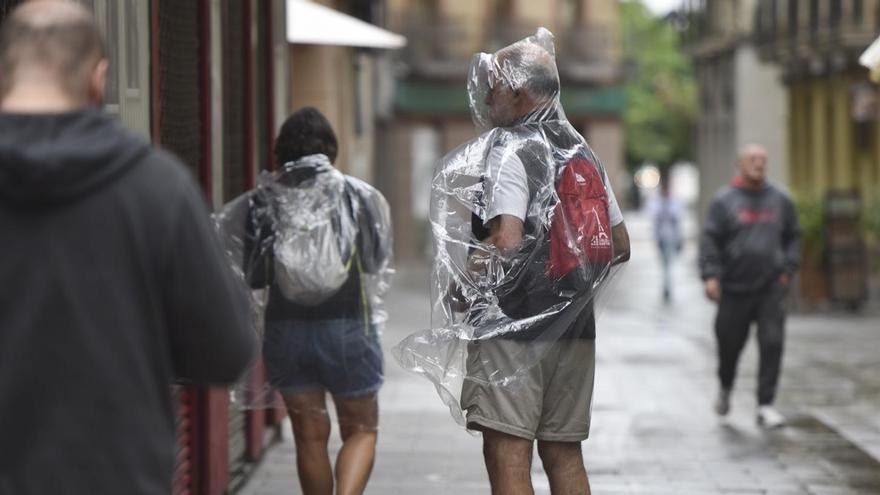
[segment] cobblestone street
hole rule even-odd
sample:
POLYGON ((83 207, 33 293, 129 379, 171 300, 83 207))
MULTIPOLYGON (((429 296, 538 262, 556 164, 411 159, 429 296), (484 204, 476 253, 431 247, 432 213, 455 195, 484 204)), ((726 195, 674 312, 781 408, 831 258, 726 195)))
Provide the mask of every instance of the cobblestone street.
MULTIPOLYGON (((711 330, 715 307, 705 300, 695 269, 696 244, 691 239, 676 267, 674 301, 668 307, 661 302, 659 265, 647 222, 636 213, 626 216, 633 238, 633 260, 618 275, 602 301, 598 324, 597 381, 591 437, 583 446, 594 494, 880 494, 880 331, 875 314, 800 314, 791 316, 778 406, 791 419, 788 428, 766 432, 755 424, 756 346, 752 340, 742 359, 730 417, 720 421, 711 408, 716 391, 714 347, 711 330)), ((427 273, 424 268, 406 267, 399 272, 393 295, 389 299, 390 321, 384 336, 387 382, 380 396, 381 420, 377 462, 367 494, 489 494, 480 451, 480 439, 457 427, 427 380, 402 372, 387 351, 408 333, 426 326, 428 319, 427 273)), ((289 430, 284 432, 284 439, 263 461, 241 492, 248 495, 266 495, 300 493, 295 471, 295 454, 289 430)), ((532 471, 538 493, 549 493, 549 486, 538 462, 532 471)))

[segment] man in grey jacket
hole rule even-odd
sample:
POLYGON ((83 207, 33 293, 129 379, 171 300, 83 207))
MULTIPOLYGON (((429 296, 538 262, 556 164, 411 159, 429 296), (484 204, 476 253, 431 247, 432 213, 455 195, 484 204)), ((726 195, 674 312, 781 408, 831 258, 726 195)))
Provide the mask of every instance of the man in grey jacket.
POLYGON ((767 153, 763 147, 753 144, 742 148, 738 160, 739 173, 729 185, 718 191, 710 206, 704 225, 701 242, 700 267, 707 297, 719 303, 715 324, 719 362, 720 391, 715 406, 716 413, 723 416, 728 413, 738 360, 748 338, 751 323, 756 322, 759 347, 758 407, 757 422, 766 427, 784 426, 785 419, 772 405, 775 397, 783 352, 785 314, 783 302, 792 276, 799 266, 801 233, 793 203, 785 192, 766 182, 767 153))

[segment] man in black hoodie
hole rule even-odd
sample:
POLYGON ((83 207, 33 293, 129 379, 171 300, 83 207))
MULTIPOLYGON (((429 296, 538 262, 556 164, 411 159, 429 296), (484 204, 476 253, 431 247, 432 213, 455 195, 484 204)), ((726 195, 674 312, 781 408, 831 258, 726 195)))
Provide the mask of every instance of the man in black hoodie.
POLYGON ((721 189, 712 201, 704 225, 701 242, 700 265, 707 297, 719 303, 715 326, 718 347, 720 390, 715 406, 716 412, 723 416, 729 412, 730 398, 740 354, 748 338, 751 323, 756 322, 760 357, 759 364, 757 421, 766 428, 783 426, 786 420, 773 406, 782 360, 785 314, 783 301, 791 279, 799 264, 801 232, 793 204, 787 194, 766 181, 767 153, 760 145, 748 145, 740 153, 738 163, 739 173, 730 185, 721 189))
POLYGON ((103 45, 90 13, 73 2, 44 0, 28 2, 16 10, 0 29, 0 234, 3 248, 0 270, 0 494, 88 493, 167 494, 171 489, 175 424, 170 385, 177 377, 204 384, 226 384, 238 378, 253 357, 256 341, 250 326, 245 294, 226 263, 201 194, 178 160, 125 130, 99 110, 108 66, 103 45))

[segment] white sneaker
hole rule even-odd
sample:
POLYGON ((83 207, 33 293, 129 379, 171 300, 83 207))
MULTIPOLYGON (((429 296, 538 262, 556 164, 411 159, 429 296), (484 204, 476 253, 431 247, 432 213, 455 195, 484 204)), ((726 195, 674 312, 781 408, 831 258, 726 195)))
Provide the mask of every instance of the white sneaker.
POLYGON ((764 406, 759 406, 757 413, 757 421, 760 426, 770 429, 785 426, 786 422, 785 417, 772 406, 768 405, 764 406))
POLYGON ((724 416, 728 414, 730 410, 730 397, 731 391, 723 389, 721 389, 714 405, 715 412, 720 416, 724 416))

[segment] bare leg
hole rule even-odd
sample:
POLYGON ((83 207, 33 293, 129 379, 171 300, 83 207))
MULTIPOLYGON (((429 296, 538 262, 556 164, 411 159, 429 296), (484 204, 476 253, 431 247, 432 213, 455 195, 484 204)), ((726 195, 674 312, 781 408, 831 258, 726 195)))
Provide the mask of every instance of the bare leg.
POLYGON ((292 423, 297 455, 297 469, 302 490, 305 495, 333 495, 333 476, 327 448, 331 427, 325 404, 325 392, 323 391, 306 392, 288 395, 284 399, 292 423))
POLYGON ((483 451, 493 495, 534 495, 530 473, 532 458, 532 441, 489 429, 483 429, 483 451))
POLYGON ((333 397, 336 405, 343 444, 336 461, 336 479, 338 495, 359 495, 363 493, 369 479, 374 463, 378 424, 378 404, 375 393, 365 397, 353 398, 333 397))
POLYGON ((580 442, 560 442, 538 441, 538 452, 549 479, 552 495, 591 495, 589 483, 583 460, 580 442))

